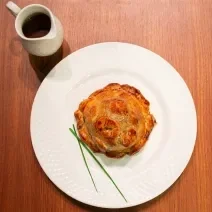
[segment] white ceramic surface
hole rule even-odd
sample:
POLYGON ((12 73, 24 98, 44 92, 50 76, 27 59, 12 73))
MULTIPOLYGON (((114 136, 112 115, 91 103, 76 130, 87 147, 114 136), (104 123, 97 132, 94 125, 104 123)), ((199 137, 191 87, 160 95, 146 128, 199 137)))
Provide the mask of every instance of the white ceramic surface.
POLYGON ((184 170, 190 159, 195 143, 197 127, 196 113, 194 104, 190 93, 184 81, 173 67, 158 55, 144 48, 130 44, 113 42, 92 45, 76 51, 64 59, 50 72, 41 85, 34 100, 31 116, 31 135, 33 147, 36 155, 41 166, 52 182, 68 195, 82 202, 99 207, 112 208, 123 208, 143 203, 154 198, 163 192, 173 184, 184 170), (121 159, 111 159, 99 154, 95 154, 113 178, 128 200, 127 204, 106 176, 85 151, 86 157, 99 192, 97 193, 94 188, 83 161, 77 141, 68 130, 75 121, 73 113, 77 108, 79 103, 92 92, 112 82, 126 83, 139 89, 150 102, 152 111, 158 123, 153 130, 148 141, 142 150, 134 156, 126 156, 121 159))
POLYGON ((27 51, 31 54, 38 56, 46 56, 54 54, 61 46, 63 41, 63 30, 62 26, 60 22, 52 13, 48 8, 42 5, 38 4, 32 4, 27 6, 22 9, 17 6, 17 5, 10 1, 9 1, 6 6, 12 14, 16 17, 15 24, 15 28, 18 35, 26 51, 27 51), (37 13, 42 13, 48 15, 51 21, 51 26, 50 30, 48 34, 42 37, 34 38, 29 38, 24 35, 22 29, 23 24, 27 18, 37 13))

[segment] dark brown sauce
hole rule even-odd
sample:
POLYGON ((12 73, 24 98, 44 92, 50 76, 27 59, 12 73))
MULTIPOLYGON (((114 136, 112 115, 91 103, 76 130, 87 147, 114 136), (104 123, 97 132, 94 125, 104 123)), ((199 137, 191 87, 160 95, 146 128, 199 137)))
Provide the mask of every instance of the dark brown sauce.
POLYGON ((37 13, 30 16, 25 20, 25 21, 22 27, 23 34, 27 37, 30 38, 37 38, 42 37, 48 34, 51 28, 51 21, 48 15, 41 13, 37 13))

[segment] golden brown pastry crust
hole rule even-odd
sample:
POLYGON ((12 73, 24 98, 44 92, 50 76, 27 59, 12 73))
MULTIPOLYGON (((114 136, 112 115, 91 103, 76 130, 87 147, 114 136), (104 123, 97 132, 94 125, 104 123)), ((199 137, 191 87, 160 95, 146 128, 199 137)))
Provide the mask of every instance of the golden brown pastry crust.
POLYGON ((80 103, 78 110, 74 113, 77 123, 77 128, 81 139, 95 152, 99 152, 103 153, 109 157, 120 158, 127 154, 131 155, 139 151, 143 146, 147 140, 150 133, 156 122, 154 117, 149 113, 149 102, 144 97, 138 89, 128 85, 121 85, 117 83, 112 83, 101 89, 100 89, 91 94, 88 98, 80 103))

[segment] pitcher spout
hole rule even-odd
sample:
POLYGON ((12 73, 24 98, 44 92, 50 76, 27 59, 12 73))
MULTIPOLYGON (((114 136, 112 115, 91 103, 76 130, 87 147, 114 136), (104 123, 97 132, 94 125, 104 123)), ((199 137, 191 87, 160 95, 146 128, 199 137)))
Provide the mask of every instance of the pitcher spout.
POLYGON ((49 16, 51 24, 50 30, 49 33, 44 37, 47 39, 54 39, 56 37, 57 33, 56 23, 54 15, 49 11, 47 12, 49 12, 49 16))

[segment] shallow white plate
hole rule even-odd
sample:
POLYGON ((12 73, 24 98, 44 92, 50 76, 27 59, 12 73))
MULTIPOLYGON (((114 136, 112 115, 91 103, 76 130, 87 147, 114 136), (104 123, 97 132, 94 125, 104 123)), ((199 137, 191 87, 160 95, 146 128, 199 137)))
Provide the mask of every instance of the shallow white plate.
POLYGON ((159 56, 148 50, 135 45, 114 42, 97 44, 78 50, 64 59, 50 72, 41 85, 34 100, 31 116, 31 135, 33 147, 38 160, 44 171, 54 184, 71 197, 85 203, 99 207, 114 208, 123 208, 143 203, 154 198, 163 192, 173 184, 184 170, 191 156, 195 144, 197 125, 195 107, 190 93, 184 81, 172 66, 159 56), (139 89, 150 102, 150 108, 157 121, 157 125, 153 130, 148 141, 142 150, 134 156, 127 156, 121 159, 111 159, 99 154, 95 154, 105 167, 124 194, 128 201, 127 204, 106 176, 85 150, 86 157, 99 192, 97 193, 94 188, 82 158, 78 143, 69 130, 75 122, 73 114, 80 102, 94 91, 112 82, 126 83, 139 89))

